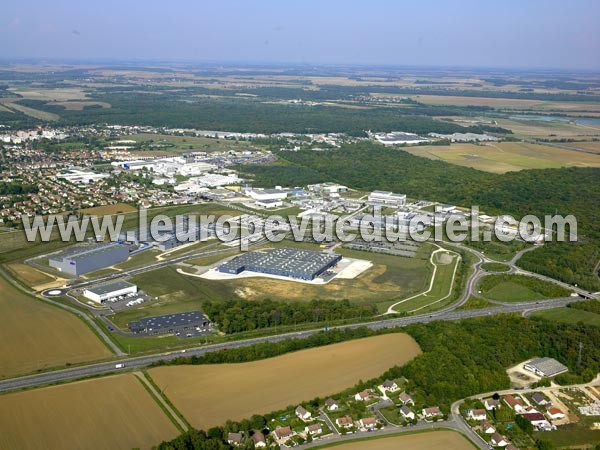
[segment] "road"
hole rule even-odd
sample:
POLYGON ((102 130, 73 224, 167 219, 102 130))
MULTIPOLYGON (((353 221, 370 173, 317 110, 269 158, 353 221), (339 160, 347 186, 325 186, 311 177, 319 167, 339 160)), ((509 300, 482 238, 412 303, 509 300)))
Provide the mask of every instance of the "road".
MULTIPOLYGON (((4 380, 0 381, 0 392, 2 392, 88 377, 101 375, 117 371, 115 364, 124 364, 126 369, 139 369, 160 361, 169 361, 181 356, 200 356, 210 352, 231 348, 243 347, 263 342, 277 342, 290 338, 302 339, 321 332, 321 329, 309 330, 228 342, 187 349, 185 353, 181 351, 161 353, 137 357, 124 358, 107 362, 77 367, 4 380)), ((401 327, 417 323, 427 323, 439 320, 454 321, 477 317, 483 317, 501 313, 520 313, 560 307, 581 299, 572 297, 537 302, 515 303, 480 309, 464 310, 443 310, 436 313, 389 319, 333 327, 329 329, 349 329, 365 327, 375 330, 394 327, 401 327)))

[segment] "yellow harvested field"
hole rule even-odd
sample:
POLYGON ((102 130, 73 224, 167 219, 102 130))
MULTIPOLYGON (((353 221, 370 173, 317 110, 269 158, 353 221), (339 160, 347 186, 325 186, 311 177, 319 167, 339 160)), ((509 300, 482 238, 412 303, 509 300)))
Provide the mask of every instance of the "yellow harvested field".
POLYGON ((567 167, 600 167, 600 156, 594 154, 550 146, 520 142, 503 142, 497 143, 470 144, 466 143, 454 144, 447 146, 429 146, 407 147, 403 149, 414 155, 428 158, 441 160, 450 163, 495 173, 502 173, 527 169, 535 169, 567 167))
POLYGON ((230 364, 167 366, 150 369, 149 373, 157 384, 175 406, 194 427, 204 429, 223 424, 228 419, 237 420, 282 409, 288 406, 320 396, 330 395, 352 386, 360 380, 367 380, 378 376, 395 365, 403 365, 421 353, 418 344, 407 334, 395 333, 294 352, 273 358, 246 363, 230 364))
POLYGON ((338 450, 382 450, 399 449, 422 450, 471 450, 477 448, 466 438, 457 432, 456 431, 433 431, 422 433, 411 434, 382 438, 378 438, 346 443, 338 446, 332 447, 338 450))
POLYGON ((94 207, 83 209, 79 211, 85 214, 102 216, 103 215, 112 215, 122 213, 129 213, 138 211, 136 208, 130 205, 122 203, 115 203, 117 204, 94 207))
POLYGON ((510 129, 516 136, 526 138, 532 137, 549 138, 590 139, 590 137, 600 137, 600 127, 596 126, 595 128, 587 125, 579 125, 574 123, 554 122, 530 121, 524 121, 505 119, 495 119, 499 127, 510 129))
POLYGON ((3 278, 0 278, 0 314, 3 320, 3 325, 0 329, 0 378, 30 373, 40 369, 45 369, 109 357, 111 353, 94 333, 79 319, 75 315, 41 301, 34 300, 17 289, 3 278))
POLYGON ((57 121, 60 117, 56 114, 36 109, 12 102, 16 99, 5 99, 1 101, 1 102, 4 107, 17 111, 40 120, 57 121))
POLYGON ((509 108, 529 110, 528 109, 550 111, 579 111, 600 112, 600 103, 570 102, 565 102, 537 100, 502 98, 440 95, 413 95, 412 98, 421 103, 427 104, 440 105, 471 106, 489 106, 495 108, 509 108))
POLYGON ((178 435, 178 430, 133 374, 124 374, 109 377, 83 381, 0 396, 0 448, 11 449, 87 449, 128 450, 132 448, 148 449, 164 440, 171 439, 178 435))
POLYGON ((47 283, 52 282, 55 278, 33 267, 26 264, 19 263, 7 264, 8 269, 27 285, 31 287, 47 283))
POLYGON ((21 96, 26 99, 45 101, 58 101, 81 100, 87 99, 87 96, 83 89, 76 87, 69 87, 67 88, 54 88, 20 89, 9 89, 12 91, 17 93, 21 96))

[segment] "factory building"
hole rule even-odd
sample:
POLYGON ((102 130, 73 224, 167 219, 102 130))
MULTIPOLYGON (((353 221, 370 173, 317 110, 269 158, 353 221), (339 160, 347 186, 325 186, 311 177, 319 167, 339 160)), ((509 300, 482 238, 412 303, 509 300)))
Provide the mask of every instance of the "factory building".
POLYGON ((258 200, 255 202, 256 206, 267 209, 269 208, 273 208, 282 207, 284 203, 280 200, 258 200))
POLYGON ((244 271, 248 271, 305 280, 312 280, 330 268, 336 265, 342 258, 342 256, 331 252, 319 252, 306 250, 287 248, 282 248, 269 251, 256 251, 245 253, 234 258, 218 267, 218 271, 225 273, 236 275, 244 271))
POLYGON ((204 315, 198 311, 187 312, 142 318, 137 321, 128 322, 129 329, 134 333, 160 334, 173 333, 191 330, 203 329, 207 332, 209 331, 208 327, 212 324, 204 315))
POLYGON ((545 357, 541 358, 536 358, 524 364, 523 368, 541 377, 553 377, 557 375, 568 371, 568 367, 552 358, 545 357))
POLYGON ((406 195, 402 194, 396 194, 392 192, 384 191, 373 191, 368 197, 368 202, 375 204, 389 205, 396 206, 403 206, 406 202, 406 195))
POLYGON ((102 303, 111 298, 137 293, 138 290, 136 285, 122 280, 116 280, 86 288, 83 292, 83 296, 98 303, 102 303))
POLYGON ((97 270, 126 261, 129 256, 129 247, 118 243, 94 243, 96 244, 79 245, 73 246, 68 249, 50 257, 49 260, 49 265, 54 268, 63 273, 76 276, 97 270))
POLYGON ((244 193, 255 200, 259 201, 266 200, 284 200, 288 195, 287 191, 280 189, 247 189, 244 193))

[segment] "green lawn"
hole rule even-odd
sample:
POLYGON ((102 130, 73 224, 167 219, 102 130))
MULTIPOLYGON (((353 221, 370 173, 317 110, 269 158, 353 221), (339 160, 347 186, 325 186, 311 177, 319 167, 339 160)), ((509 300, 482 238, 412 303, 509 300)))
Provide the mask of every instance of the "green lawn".
POLYGON ((134 276, 130 281, 138 286, 141 290, 156 298, 151 301, 119 312, 112 316, 111 320, 119 327, 126 328, 128 322, 144 317, 197 310, 201 310, 203 300, 223 300, 234 295, 226 284, 218 281, 204 280, 187 276, 177 273, 174 267, 166 267, 134 276))
POLYGON ((527 301, 540 300, 544 298, 542 295, 520 284, 513 282, 503 282, 482 293, 490 299, 505 302, 512 302, 527 301))
POLYGON ((496 275, 489 275, 483 278, 479 281, 478 288, 483 296, 488 299, 503 302, 513 302, 532 301, 570 296, 571 291, 555 284, 547 281, 523 275, 515 275, 500 274, 496 275))
POLYGON ((488 272, 505 272, 509 270, 510 269, 507 265, 500 263, 491 262, 489 263, 483 263, 481 266, 482 269, 488 272))
POLYGON ((582 322, 589 325, 600 326, 600 314, 598 314, 573 308, 562 307, 532 313, 532 317, 542 318, 543 319, 572 324, 582 322))

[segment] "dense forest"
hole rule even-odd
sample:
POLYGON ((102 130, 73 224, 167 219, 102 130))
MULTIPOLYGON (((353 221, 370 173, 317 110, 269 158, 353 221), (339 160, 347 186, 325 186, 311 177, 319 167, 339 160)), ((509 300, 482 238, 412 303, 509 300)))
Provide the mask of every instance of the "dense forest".
POLYGON ((488 131, 506 133, 511 131, 499 127, 479 126, 463 127, 459 125, 434 119, 428 116, 465 114, 458 108, 437 107, 425 105, 395 108, 376 107, 368 109, 368 114, 363 110, 333 106, 271 103, 251 99, 231 98, 196 98, 181 94, 125 92, 127 93, 97 95, 92 99, 110 103, 110 108, 90 106, 78 111, 65 109, 61 106, 36 100, 19 100, 20 104, 60 115, 60 125, 85 125, 101 123, 164 126, 168 127, 263 133, 293 132, 306 133, 334 132, 361 133, 365 130, 382 131, 400 130, 418 133, 484 132, 488 131))
POLYGON ((203 305, 203 310, 218 326, 220 330, 228 334, 233 333, 271 327, 339 320, 358 317, 365 318, 373 316, 377 313, 377 307, 373 304, 352 304, 347 300, 336 301, 330 300, 312 300, 308 302, 278 302, 271 300, 261 300, 249 301, 239 299, 220 302, 207 301, 203 305))
POLYGON ((547 215, 575 215, 578 225, 578 241, 563 243, 552 242, 524 255, 519 263, 523 268, 593 290, 600 290, 600 280, 594 271, 600 256, 600 209, 600 168, 572 168, 529 170, 498 175, 415 156, 401 150, 389 148, 368 141, 345 146, 335 151, 317 152, 306 150, 294 152, 278 152, 280 162, 267 166, 246 166, 240 167, 255 185, 269 186, 278 185, 300 185, 327 180, 366 190, 388 190, 406 194, 410 197, 437 201, 464 206, 479 205, 481 210, 489 214, 513 214, 517 219, 527 214, 534 214, 542 220, 547 215))
MULTIPOLYGON (((439 322, 412 325, 405 328, 374 331, 363 328, 322 332, 302 340, 290 339, 276 343, 264 343, 212 353, 199 357, 183 357, 171 362, 164 362, 159 364, 208 364, 250 361, 275 356, 287 352, 385 333, 403 331, 413 336, 424 352, 405 365, 392 368, 376 379, 359 383, 348 391, 375 385, 387 378, 406 377, 409 381, 407 390, 430 405, 438 405, 446 412, 454 401, 479 393, 496 391, 509 387, 509 380, 505 370, 511 365, 535 356, 547 356, 555 358, 568 366, 570 370, 569 374, 558 376, 557 381, 576 383, 591 380, 600 369, 600 348, 596 345, 600 338, 600 328, 581 324, 575 325, 523 318, 511 315, 501 315, 491 318, 486 317, 455 322, 439 322), (583 345, 581 365, 577 365, 578 350, 580 341, 583 345)), ((229 448, 224 440, 227 432, 257 428, 278 412, 273 412, 265 416, 255 416, 240 423, 229 422, 223 427, 215 427, 206 433, 193 431, 160 445, 159 449, 208 449, 229 448)))

